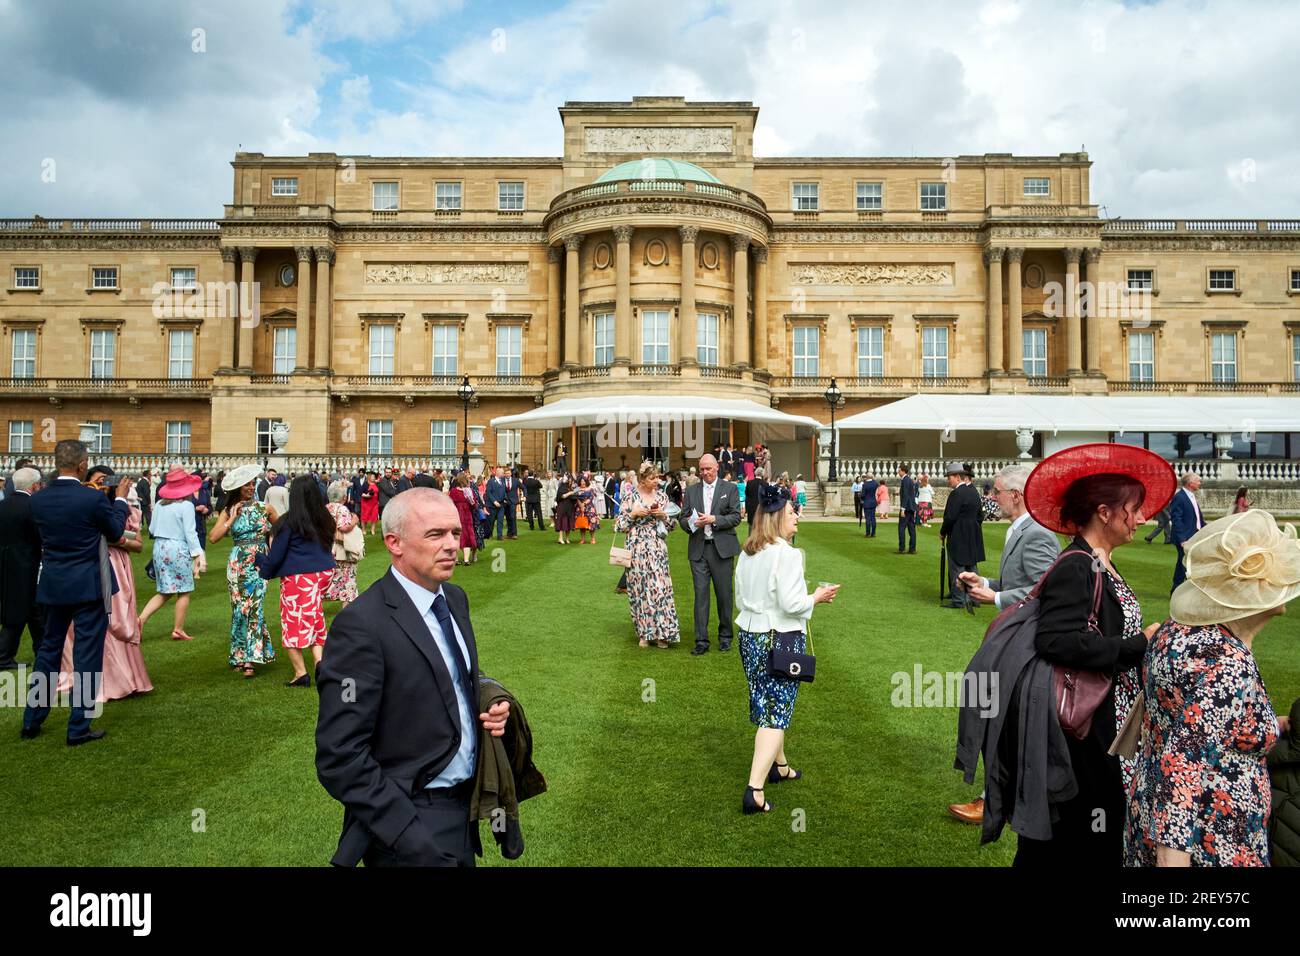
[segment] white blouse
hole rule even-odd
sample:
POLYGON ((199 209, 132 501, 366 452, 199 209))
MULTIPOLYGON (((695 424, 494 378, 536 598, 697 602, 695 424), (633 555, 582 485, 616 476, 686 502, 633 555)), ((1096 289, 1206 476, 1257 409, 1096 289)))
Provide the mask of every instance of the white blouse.
POLYGON ((771 631, 802 631, 814 608, 813 595, 807 593, 804 575, 804 552, 793 547, 782 538, 753 555, 742 552, 737 563, 735 575, 736 625, 741 629, 755 633, 771 631))
POLYGON ((918 502, 932 503, 934 494, 933 488, 929 485, 918 487, 917 494, 918 502))

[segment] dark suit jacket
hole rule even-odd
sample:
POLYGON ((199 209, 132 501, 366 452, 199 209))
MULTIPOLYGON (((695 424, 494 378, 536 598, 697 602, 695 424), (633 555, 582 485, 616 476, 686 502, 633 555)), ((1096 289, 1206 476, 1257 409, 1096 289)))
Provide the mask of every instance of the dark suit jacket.
MULTIPOLYGON (((738 490, 734 483, 718 477, 714 491, 711 513, 718 518, 713 528, 713 542, 721 558, 729 558, 739 554, 740 547, 735 530, 741 520, 738 490)), ((694 510, 704 514, 704 484, 702 480, 685 489, 681 511, 678 517, 679 525, 689 534, 688 558, 694 561, 703 555, 705 544, 705 528, 701 526, 692 534, 689 520, 694 510)))
POLYGON ((940 533, 946 540, 948 559, 961 566, 972 566, 984 560, 985 555, 981 525, 982 521, 982 509, 981 496, 972 483, 968 482, 951 491, 944 508, 944 517, 940 533))
POLYGON ((391 498, 400 492, 393 481, 388 478, 382 478, 377 483, 379 499, 379 505, 381 512, 391 498))
POLYGON ((1169 511, 1172 529, 1171 536, 1174 543, 1180 546, 1194 535, 1206 523, 1202 514, 1198 522, 1197 517, 1198 508, 1194 508, 1186 490, 1180 487, 1169 504, 1169 511))
POLYGON ((35 600, 42 550, 42 538, 31 512, 32 495, 15 491, 0 502, 0 626, 21 627, 27 622, 35 600))
POLYGON ((139 498, 142 512, 146 515, 150 514, 152 503, 152 488, 149 479, 141 477, 136 485, 136 491, 139 498))
POLYGON ((752 524, 761 500, 761 495, 765 480, 755 477, 747 482, 745 486, 745 506, 747 523, 752 524))
POLYGON ((519 479, 511 475, 506 475, 503 479, 504 497, 507 504, 513 507, 518 505, 521 489, 519 479))
MULTIPOLYGON (((391 849, 418 815, 411 797, 442 773, 460 748, 461 730, 452 676, 424 621, 391 570, 336 616, 330 629, 327 653, 318 672, 319 708, 316 736, 316 769, 323 787, 345 807, 342 835, 332 864, 355 867, 374 840, 391 849)), ((477 687, 478 659, 466 594, 462 589, 448 582, 442 586, 451 614, 464 637, 477 687)))
POLYGON ((258 481, 255 487, 255 496, 259 502, 265 502, 266 491, 271 487, 271 483, 267 479, 263 478, 258 481))
POLYGON ((900 480, 899 506, 902 511, 916 512, 917 508, 917 485, 910 475, 905 475, 900 480))
POLYGON ((506 498, 505 485, 505 479, 499 479, 494 476, 486 482, 484 490, 484 495, 489 508, 494 509, 501 507, 505 502, 506 498))
POLYGON ((412 478, 412 484, 414 487, 435 488, 436 484, 433 476, 423 472, 419 472, 412 478))
POLYGON ((540 504, 540 499, 542 487, 541 481, 531 474, 528 478, 524 479, 525 497, 526 502, 540 504))
MULTIPOLYGON (((105 537, 110 544, 122 539, 130 508, 123 498, 111 504, 103 492, 82 486, 79 482, 58 478, 31 498, 31 512, 40 532, 43 547, 42 566, 37 592, 37 602, 44 604, 78 604, 101 599, 100 536, 105 537)), ((118 587, 110 566, 113 593, 117 593, 118 587)))
POLYGON ((864 509, 874 512, 876 507, 876 492, 879 486, 879 482, 873 480, 863 482, 860 494, 864 509))

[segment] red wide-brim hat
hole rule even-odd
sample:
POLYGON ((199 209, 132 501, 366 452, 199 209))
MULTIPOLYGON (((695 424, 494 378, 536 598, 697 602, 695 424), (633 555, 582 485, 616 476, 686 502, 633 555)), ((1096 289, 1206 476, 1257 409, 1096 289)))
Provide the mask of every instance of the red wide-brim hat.
POLYGON ((1156 514, 1168 504, 1177 490, 1177 477, 1171 465, 1160 455, 1136 446, 1112 443, 1088 443, 1065 449, 1046 458, 1034 468, 1026 481, 1024 492, 1026 507, 1035 521, 1051 530, 1068 535, 1077 534, 1081 529, 1062 519, 1060 513, 1062 502, 1068 488, 1078 479, 1098 474, 1120 474, 1134 478, 1145 486, 1145 495, 1141 510, 1148 516, 1156 514))
POLYGON ((180 467, 174 467, 168 471, 162 484, 157 491, 157 497, 165 499, 181 499, 189 497, 199 490, 202 484, 202 480, 199 476, 191 474, 180 467))

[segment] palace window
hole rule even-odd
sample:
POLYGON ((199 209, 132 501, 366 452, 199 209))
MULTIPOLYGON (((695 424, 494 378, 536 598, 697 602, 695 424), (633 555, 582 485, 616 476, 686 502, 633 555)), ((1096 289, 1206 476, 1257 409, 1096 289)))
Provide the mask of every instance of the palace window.
POLYGON ((858 182, 855 189, 855 197, 856 209, 860 211, 873 210, 880 210, 883 206, 883 184, 879 182, 858 182))
POLYGON ((460 210, 462 206, 462 187, 460 182, 436 182, 435 187, 435 209, 440 210, 460 210))
POLYGON ((697 352, 696 361, 702 366, 716 366, 720 364, 719 341, 719 315, 712 313, 697 313, 697 352))
POLYGON ((522 374, 522 325, 512 324, 496 326, 496 375, 501 376, 518 376, 522 374))
POLYGON ((11 374, 12 378, 31 378, 35 376, 36 362, 37 331, 31 329, 15 329, 12 334, 12 353, 11 374))
POLYGON ((91 330, 91 349, 90 378, 115 378, 115 347, 117 334, 115 330, 91 330))
POLYGON ((1237 336, 1234 332, 1211 333, 1211 378, 1213 382, 1237 382, 1237 336))
POLYGON ((1291 336, 1292 365, 1293 381, 1300 382, 1300 331, 1291 336))
POLYGON ((1236 269, 1210 269, 1209 274, 1209 290, 1214 291, 1232 291, 1236 290, 1235 275, 1236 269))
POLYGON ((1152 291, 1154 287, 1154 271, 1150 269, 1127 269, 1127 289, 1131 292, 1152 291))
POLYGON ((1047 358, 1047 329, 1022 329, 1023 351, 1023 370, 1027 377, 1035 377, 1044 378, 1048 375, 1047 358))
POLYGON ((615 340, 615 313, 598 313, 594 319, 594 335, 593 364, 597 366, 606 366, 612 364, 614 358, 615 340))
POLYGON ((1023 195, 1026 197, 1046 197, 1050 196, 1050 179, 1047 177, 1028 177, 1023 180, 1023 195))
POLYGON ((816 326, 795 326, 793 330, 792 376, 797 377, 817 377, 819 373, 819 335, 820 329, 816 326))
POLYGON ((280 419, 268 418, 257 418, 255 432, 256 440, 256 450, 258 455, 271 455, 275 449, 271 434, 273 426, 281 421, 280 419))
POLYGON ((393 420, 367 420, 367 453, 371 456, 389 456, 393 454, 393 420))
POLYGON ((389 182, 372 182, 372 210, 377 211, 396 211, 399 207, 399 184, 393 180, 389 182))
POLYGON ((174 379, 188 379, 193 378, 195 332, 191 329, 173 329, 169 333, 168 377, 174 379))
POLYGON ((797 211, 816 211, 819 207, 819 183, 793 183, 792 201, 793 209, 797 211))
POLYGON ((170 269, 171 281, 171 288, 174 290, 191 290, 197 287, 196 268, 192 267, 179 267, 170 269))
POLYGON ((14 270, 14 287, 18 289, 36 289, 40 288, 40 267, 16 267, 14 270))
POLYGON ((642 312, 643 338, 642 365, 666 365, 669 361, 669 312, 654 310, 642 312))
POLYGON ((291 374, 296 366, 296 326, 281 326, 273 329, 273 374, 291 374))
POLYGON ((430 455, 437 457, 454 457, 457 453, 457 441, 456 420, 430 420, 430 455))
POLYGON ((9 427, 8 452, 13 453, 31 453, 33 449, 33 421, 14 421, 10 420, 9 427))
POLYGON ((858 365, 858 377, 882 377, 884 372, 884 328, 880 326, 859 326, 857 330, 858 365))
POLYGON ((92 288, 114 290, 118 289, 118 267, 93 267, 92 272, 92 288))
POLYGON ((1295 292, 1300 292, 1300 268, 1290 270, 1290 291, 1295 292))
POLYGON ((432 356, 432 375, 455 376, 458 370, 458 327, 454 325, 433 325, 432 330, 433 335, 432 356))
POLYGON ((524 209, 524 182, 500 182, 498 186, 498 211, 520 211, 524 209))
POLYGON ((522 429, 495 429, 497 444, 497 461, 510 465, 517 465, 521 452, 522 429))
POLYGON ((93 454, 106 454, 112 452, 112 420, 99 420, 86 423, 96 428, 96 437, 88 445, 88 451, 93 454))
POLYGON ((922 330, 922 376, 926 378, 942 378, 948 376, 948 326, 924 326, 922 330))
POLYGON ((272 177, 272 197, 296 197, 298 194, 298 179, 295 177, 272 177))
POLYGON ((920 208, 924 211, 942 211, 947 209, 946 194, 946 183, 939 182, 937 183, 921 183, 920 188, 920 208))
POLYGON ((1131 382, 1155 382, 1154 353, 1155 335, 1151 332, 1130 332, 1128 336, 1128 377, 1131 382))
POLYGON ((191 430, 191 421, 167 421, 165 427, 165 453, 169 455, 186 455, 190 453, 191 430))
POLYGON ((369 328, 369 375, 374 376, 393 376, 395 367, 395 326, 391 324, 372 324, 369 328))

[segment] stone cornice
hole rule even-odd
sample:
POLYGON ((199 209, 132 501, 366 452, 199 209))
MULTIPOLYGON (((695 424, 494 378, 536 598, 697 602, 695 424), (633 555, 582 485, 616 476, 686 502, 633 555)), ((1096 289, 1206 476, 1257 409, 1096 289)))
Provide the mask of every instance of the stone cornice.
POLYGON ((1300 252, 1300 235, 1274 235, 1236 236, 1229 238, 1218 238, 1207 236, 1153 236, 1104 234, 1102 246, 1103 252, 1187 252, 1191 251, 1220 252, 1283 251, 1300 252))
POLYGON ((208 251, 217 256, 220 250, 218 233, 181 235, 171 234, 146 235, 136 234, 39 234, 21 233, 0 236, 0 251, 73 251, 96 250, 151 251, 208 251))
POLYGON ((771 222, 765 213, 736 203, 709 200, 704 196, 694 194, 688 199, 666 196, 637 199, 621 196, 602 199, 598 197, 566 206, 563 210, 547 217, 546 224, 553 238, 558 239, 566 233, 584 229, 588 232, 612 228, 604 222, 622 217, 646 217, 656 220, 655 225, 670 225, 672 220, 687 217, 697 220, 693 225, 705 224, 712 231, 735 234, 741 228, 765 241, 771 222))

